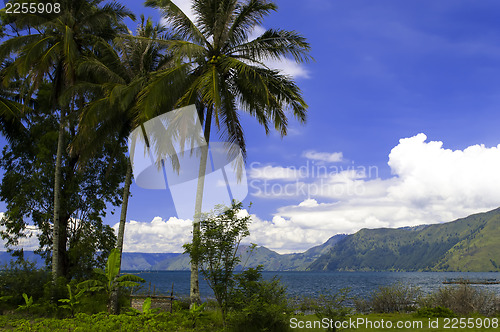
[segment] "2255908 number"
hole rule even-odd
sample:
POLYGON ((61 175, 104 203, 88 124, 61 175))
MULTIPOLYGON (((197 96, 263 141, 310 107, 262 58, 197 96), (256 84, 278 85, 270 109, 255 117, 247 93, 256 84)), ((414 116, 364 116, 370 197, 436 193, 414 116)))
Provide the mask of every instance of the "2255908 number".
POLYGON ((37 13, 41 14, 42 13, 61 13, 61 3, 31 3, 27 2, 25 3, 6 3, 6 13, 13 14, 19 14, 23 13, 24 14, 29 13, 33 14, 37 13))
POLYGON ((490 329, 488 328, 497 329, 499 326, 499 318, 460 318, 444 318, 444 324, 443 328, 448 329, 463 329, 470 328, 468 329, 477 328, 481 328, 490 329))

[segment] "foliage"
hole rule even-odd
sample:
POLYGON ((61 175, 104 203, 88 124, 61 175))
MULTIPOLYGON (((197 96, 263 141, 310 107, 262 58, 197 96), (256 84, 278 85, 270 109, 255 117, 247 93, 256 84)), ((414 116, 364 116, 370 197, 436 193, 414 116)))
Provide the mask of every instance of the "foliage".
POLYGON ((195 0, 191 3, 195 17, 193 21, 184 14, 172 1, 156 0, 147 0, 145 5, 160 9, 166 22, 173 25, 173 32, 178 38, 169 43, 174 55, 174 60, 180 62, 179 66, 158 71, 154 78, 143 92, 139 101, 139 105, 145 114, 151 116, 161 107, 168 109, 195 104, 200 105, 199 110, 206 113, 202 118, 207 119, 213 117, 221 135, 229 142, 237 144, 246 157, 246 152, 244 135, 240 120, 242 111, 254 117, 263 125, 267 135, 273 127, 283 136, 287 134, 288 119, 285 110, 289 110, 301 122, 305 122, 307 105, 302 97, 302 93, 291 77, 262 65, 265 60, 290 58, 299 63, 310 61, 310 47, 305 38, 296 32, 279 29, 269 29, 253 40, 248 40, 254 26, 261 24, 264 17, 277 10, 277 5, 269 1, 251 1, 231 0, 222 2, 195 0))
POLYGON ((70 284, 67 285, 68 293, 69 297, 65 299, 59 299, 58 301, 66 304, 64 304, 60 306, 61 308, 70 310, 72 315, 76 314, 75 313, 76 306, 80 304, 79 298, 80 299, 84 293, 84 290, 80 290, 75 294, 73 294, 70 284))
POLYGON ((115 154, 103 145, 99 156, 95 157, 90 167, 80 167, 79 162, 80 154, 67 148, 78 131, 77 123, 79 112, 88 99, 97 97, 91 90, 77 90, 75 84, 79 79, 76 70, 78 62, 109 42, 124 28, 123 18, 135 16, 119 3, 102 4, 102 0, 61 0, 56 2, 61 11, 51 13, 36 11, 9 14, 2 12, 2 25, 8 28, 6 40, 0 45, 0 62, 9 64, 2 73, 3 81, 8 82, 19 76, 24 88, 17 91, 26 104, 35 104, 35 110, 22 115, 22 121, 27 131, 17 135, 8 132, 10 145, 6 148, 0 165, 5 171, 0 190, 0 197, 7 202, 8 211, 0 223, 7 227, 3 235, 9 237, 8 245, 16 245, 19 237, 24 235, 29 220, 41 231, 39 236, 40 250, 44 252, 48 264, 52 252, 54 280, 61 275, 69 278, 87 276, 93 266, 104 261, 94 258, 99 251, 105 256, 114 243, 114 235, 110 227, 103 225, 102 218, 108 204, 116 205, 120 198, 119 188, 124 168, 119 165, 124 159, 123 154, 115 154), (104 170, 110 163, 114 165, 108 178, 104 170), (33 116, 37 117, 45 123, 40 124, 33 116))
POLYGON ((204 316, 205 303, 198 305, 195 303, 193 303, 189 309, 189 317, 192 323, 192 328, 196 327, 197 322, 204 316))
POLYGON ((159 311, 161 309, 157 308, 153 309, 151 307, 152 301, 153 300, 149 297, 145 299, 142 306, 142 311, 140 311, 132 307, 128 309, 130 310, 125 314, 132 315, 141 315, 139 314, 149 315, 153 314, 159 311))
POLYGON ((452 318, 458 316, 450 309, 445 307, 439 306, 431 308, 427 307, 423 307, 418 309, 415 314, 415 317, 436 318, 443 318, 447 317, 452 318))
POLYGON ((241 240, 249 235, 248 225, 250 220, 250 216, 239 217, 239 213, 242 207, 242 203, 233 202, 232 207, 228 209, 222 206, 218 206, 213 212, 204 216, 200 220, 200 227, 199 236, 193 238, 193 243, 184 245, 185 252, 189 254, 192 260, 199 262, 201 270, 213 292, 220 308, 224 319, 228 309, 230 292, 234 286, 234 270, 240 261, 240 258, 237 253, 241 240))
POLYGON ((373 311, 379 313, 402 312, 414 311, 416 308, 416 304, 421 294, 420 288, 398 282, 398 283, 388 286, 379 286, 378 290, 372 292, 369 302, 373 311))
POLYGON ((23 293, 22 296, 25 302, 25 304, 19 305, 17 309, 17 310, 26 311, 29 315, 31 309, 36 307, 40 305, 36 304, 34 304, 32 296, 28 297, 29 296, 25 293, 23 293))
MULTIPOLYGON (((40 244, 39 250, 49 264, 52 241, 52 215, 54 207, 53 187, 54 175, 54 158, 57 146, 57 116, 49 112, 40 100, 40 106, 36 113, 30 114, 25 135, 20 135, 3 149, 0 165, 5 172, 0 187, 0 196, 7 204, 7 211, 0 223, 6 227, 2 234, 6 237, 8 245, 16 245, 19 238, 30 234, 28 230, 33 228, 26 223, 29 219, 40 232, 36 235, 40 244)), ((102 218, 106 215, 107 204, 116 205, 121 202, 120 187, 126 165, 124 156, 120 155, 113 157, 114 149, 110 141, 85 169, 77 172, 76 160, 66 151, 63 155, 66 161, 63 166, 63 198, 61 215, 65 222, 63 231, 66 235, 64 248, 68 250, 63 253, 68 278, 74 277, 79 278, 88 277, 95 266, 103 266, 105 258, 115 243, 115 235, 111 227, 103 224, 102 218), (109 172, 110 161, 113 166, 109 172)), ((71 141, 72 135, 68 132, 64 139, 67 144, 71 141)), ((49 85, 43 89, 51 89, 49 85)))
POLYGON ((500 313, 500 299, 494 292, 467 284, 459 284, 440 288, 440 289, 430 294, 421 300, 421 305, 424 307, 433 307, 431 308, 441 307, 448 308, 453 312, 460 315, 469 315, 474 313, 478 313, 487 316, 492 316, 500 313))
POLYGON ((105 313, 100 313, 92 315, 77 313, 74 318, 60 319, 49 318, 39 319, 28 319, 17 317, 10 317, 3 321, 0 314, 0 329, 5 329, 19 331, 33 331, 42 332, 65 331, 91 331, 108 332, 121 331, 125 332, 146 331, 156 332, 171 331, 217 331, 221 329, 220 322, 214 319, 208 320, 199 320, 196 330, 192 328, 192 323, 186 311, 172 314, 168 313, 160 313, 152 315, 141 315, 133 316, 124 314, 116 315, 109 315, 105 313))
MULTIPOLYGON (((352 314, 353 308, 346 306, 346 303, 349 299, 348 294, 349 296, 350 288, 345 288, 333 294, 328 293, 326 294, 321 294, 318 298, 316 306, 314 308, 315 315, 321 320, 325 318, 332 322, 343 321, 347 320, 348 316, 352 314)), ((330 324, 334 331, 336 331, 335 325, 330 324)))
POLYGON ((0 297, 4 297, 5 307, 16 307, 24 302, 22 295, 24 293, 30 294, 33 298, 36 301, 44 297, 44 290, 43 285, 49 281, 50 277, 47 271, 36 268, 34 263, 19 261, 12 261, 10 265, 6 265, 0 269, 0 297))
POLYGON ((250 268, 236 275, 235 276, 236 284, 231 296, 231 309, 228 319, 228 326, 235 331, 288 331, 289 322, 292 312, 292 308, 289 304, 286 292, 286 288, 280 283, 279 279, 274 278, 268 281, 262 279, 262 266, 255 268, 250 268))
POLYGON ((131 274, 124 275, 120 275, 120 253, 116 248, 111 250, 111 252, 108 258, 105 271, 98 269, 95 270, 97 278, 95 279, 86 280, 78 284, 78 288, 88 291, 95 292, 104 291, 110 299, 112 293, 116 288, 127 287, 134 287, 146 281, 142 278, 131 274))

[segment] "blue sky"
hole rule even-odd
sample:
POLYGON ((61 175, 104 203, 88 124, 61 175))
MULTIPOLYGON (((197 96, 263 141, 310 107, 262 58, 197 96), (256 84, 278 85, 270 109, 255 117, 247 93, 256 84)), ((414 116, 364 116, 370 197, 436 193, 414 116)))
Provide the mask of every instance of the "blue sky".
MULTIPOLYGON (((388 1, 276 0, 279 10, 265 19, 263 26, 256 29, 279 28, 299 31, 311 43, 314 62, 297 66, 289 63, 276 65, 294 76, 309 106, 307 125, 301 125, 291 119, 289 136, 281 138, 274 133, 268 136, 253 118, 244 116, 243 121, 248 147, 247 174, 250 187, 245 203, 254 202, 250 212, 253 216, 252 241, 282 252, 302 251, 327 239, 337 233, 352 233, 364 227, 395 227, 447 221, 500 206, 500 137, 498 130, 500 123, 500 23, 498 16, 500 5, 497 1, 388 1), (296 170, 305 167, 330 170, 327 177, 305 176, 296 170), (262 195, 264 182, 281 190, 288 184, 291 194, 262 195), (294 190, 306 184, 324 185, 324 192, 294 190)), ((190 222, 174 218, 173 202, 168 191, 143 189, 133 184, 129 210, 125 251, 178 252, 183 241, 189 240, 190 222)), ((135 12, 160 18, 155 10, 143 8, 140 1, 124 3, 135 12)), ((180 8, 188 8, 188 1, 177 0, 180 8)), ((116 215, 106 221, 112 226, 117 222, 116 215)))

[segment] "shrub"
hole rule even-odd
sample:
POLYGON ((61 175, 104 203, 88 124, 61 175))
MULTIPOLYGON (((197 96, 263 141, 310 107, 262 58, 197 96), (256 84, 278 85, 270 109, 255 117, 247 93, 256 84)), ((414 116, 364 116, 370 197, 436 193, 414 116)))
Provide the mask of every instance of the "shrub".
POLYGON ((389 286, 380 286, 378 290, 373 292, 372 293, 369 300, 369 304, 373 311, 379 313, 402 312, 415 311, 417 302, 421 295, 420 288, 409 285, 408 286, 399 282, 389 286))
MULTIPOLYGON (((349 299, 348 295, 350 291, 350 288, 345 288, 333 294, 329 293, 325 294, 321 294, 318 299, 318 303, 315 307, 314 311, 316 316, 321 320, 327 318, 331 322, 343 321, 347 320, 348 316, 352 313, 353 309, 346 306, 346 303, 349 299)), ((335 325, 330 323, 329 331, 336 331, 335 325)))
POLYGON ((6 297, 4 303, 5 307, 11 308, 15 308, 26 303, 22 295, 24 293, 28 294, 33 297, 33 300, 36 301, 42 298, 44 293, 44 289, 43 285, 48 281, 50 276, 48 272, 40 269, 37 269, 34 263, 23 261, 12 261, 10 265, 6 265, 0 269, 0 297, 6 297))
POLYGON ((248 331, 288 331, 289 319, 292 313, 292 309, 288 302, 286 294, 286 288, 280 283, 279 279, 274 278, 270 281, 262 280, 262 266, 256 268, 251 268, 239 274, 235 275, 236 286, 231 295, 230 310, 228 317, 228 325, 230 329, 243 332, 248 331))
POLYGON ((443 287, 428 296, 421 301, 423 305, 430 307, 436 307, 440 306, 450 309, 455 313, 461 315, 467 315, 477 313, 487 316, 492 316, 500 312, 500 301, 494 292, 466 284, 460 284, 451 286, 443 287))
POLYGON ((426 307, 419 308, 415 314, 416 317, 431 318, 445 318, 447 317, 450 318, 458 316, 451 310, 445 307, 440 306, 432 308, 426 307))
POLYGON ((353 302, 356 312, 362 314, 367 314, 371 312, 372 310, 371 306, 371 302, 369 298, 355 297, 354 299, 353 297, 353 302))

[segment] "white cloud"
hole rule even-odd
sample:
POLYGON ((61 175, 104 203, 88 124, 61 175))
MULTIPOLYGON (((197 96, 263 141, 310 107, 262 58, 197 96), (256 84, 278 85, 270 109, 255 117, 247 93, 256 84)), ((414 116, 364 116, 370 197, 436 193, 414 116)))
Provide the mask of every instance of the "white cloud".
MULTIPOLYGON (((392 171, 393 176, 387 179, 371 177, 366 173, 356 169, 344 170, 318 178, 309 177, 305 179, 299 174, 290 171, 291 167, 269 166, 267 174, 250 172, 251 177, 255 176, 286 185, 295 190, 302 185, 323 184, 326 190, 315 192, 290 191, 287 197, 297 199, 297 205, 281 206, 271 220, 264 220, 252 214, 251 235, 247 241, 259 244, 282 253, 302 251, 322 243, 335 234, 355 232, 362 228, 399 227, 446 222, 475 213, 486 211, 500 206, 500 145, 493 147, 474 145, 461 150, 444 149, 442 142, 433 141, 429 142, 423 133, 412 137, 403 139, 390 151, 388 164, 392 171), (298 176, 302 180, 294 182, 284 181, 298 176), (303 182, 312 178, 312 182, 303 182)), ((157 216, 150 222, 129 221, 125 229, 125 251, 156 252, 181 252, 183 244, 191 241, 192 221, 172 218, 166 221, 157 216)), ((241 211, 242 215, 247 215, 248 211, 241 211)))
POLYGON ((310 151, 306 151, 303 153, 303 157, 312 160, 322 161, 330 163, 340 162, 343 161, 343 153, 341 152, 335 152, 331 153, 323 152, 318 152, 311 150, 310 151))
POLYGON ((299 251, 323 242, 333 235, 340 233, 353 233, 362 228, 399 227, 450 221, 476 213, 500 207, 500 145, 493 147, 474 145, 462 150, 452 150, 443 148, 443 143, 435 141, 426 142, 427 137, 422 133, 413 137, 402 139, 389 155, 388 165, 392 168, 393 177, 387 179, 371 178, 361 172, 351 170, 316 179, 312 183, 295 182, 295 189, 304 184, 310 189, 315 189, 322 185, 323 190, 306 192, 289 190, 283 197, 290 198, 302 198, 302 202, 296 205, 284 206, 278 209, 272 221, 263 221, 258 219, 253 227, 255 242, 281 252, 299 251), (318 203, 319 198, 327 203, 318 203))
MULTIPOLYGON (((11 249, 22 248, 27 251, 33 251, 39 248, 39 244, 37 235, 41 232, 33 226, 28 225, 24 231, 25 237, 19 239, 19 244, 11 249)), ((0 251, 6 251, 7 249, 5 245, 7 241, 0 237, 0 251)), ((0 232, 5 231, 5 226, 0 226, 0 232)), ((4 218, 4 212, 0 212, 0 219, 4 218)))
MULTIPOLYGON (((166 221, 160 217, 156 217, 150 222, 145 222, 131 221, 126 223, 124 239, 124 251, 129 252, 138 252, 159 253, 164 252, 168 253, 175 252, 183 252, 182 245, 191 241, 192 222, 189 220, 184 220, 172 217, 166 221)), ((113 227, 116 233, 120 223, 116 223, 113 227)))

